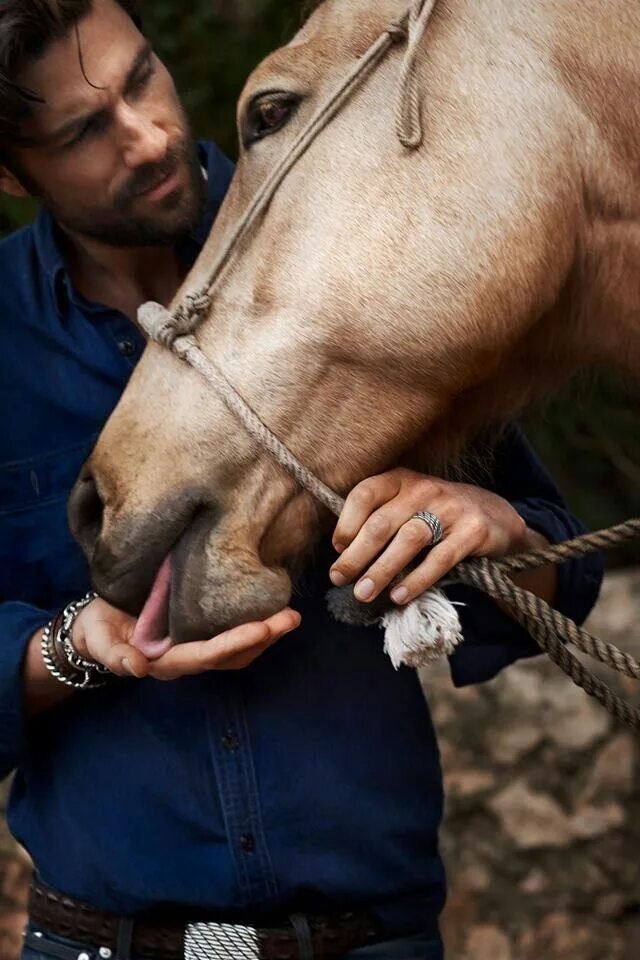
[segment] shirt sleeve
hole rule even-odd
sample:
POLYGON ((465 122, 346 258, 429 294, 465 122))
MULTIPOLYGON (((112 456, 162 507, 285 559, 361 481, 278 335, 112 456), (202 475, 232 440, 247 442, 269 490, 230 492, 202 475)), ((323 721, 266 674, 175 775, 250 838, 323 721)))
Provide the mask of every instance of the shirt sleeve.
MULTIPOLYGON (((554 544, 586 532, 584 525, 571 513, 550 476, 519 428, 513 425, 507 432, 495 452, 491 484, 483 484, 510 502, 528 525, 554 544)), ((450 658, 452 677, 456 687, 490 680, 505 667, 520 658, 533 656, 541 652, 538 645, 519 624, 502 612, 490 598, 473 588, 460 585, 447 590, 451 599, 461 603, 460 612, 465 641, 450 658)), ((583 623, 597 600, 603 576, 602 554, 596 553, 586 557, 569 560, 558 566, 558 584, 554 606, 577 623, 583 623)))
POLYGON ((25 729, 23 703, 22 672, 22 665, 31 636, 51 619, 52 614, 25 603, 17 602, 0 603, 0 780, 7 776, 17 767, 25 746, 25 729))

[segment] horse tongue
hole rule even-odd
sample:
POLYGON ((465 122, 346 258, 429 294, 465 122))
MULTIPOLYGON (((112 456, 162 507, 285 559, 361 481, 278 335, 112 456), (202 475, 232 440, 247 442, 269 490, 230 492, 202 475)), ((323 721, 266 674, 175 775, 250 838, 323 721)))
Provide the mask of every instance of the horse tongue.
POLYGON ((163 655, 172 645, 172 639, 168 636, 169 618, 169 605, 171 581, 170 557, 166 557, 157 574, 148 598, 137 622, 131 641, 132 645, 138 649, 149 659, 156 659, 163 655))

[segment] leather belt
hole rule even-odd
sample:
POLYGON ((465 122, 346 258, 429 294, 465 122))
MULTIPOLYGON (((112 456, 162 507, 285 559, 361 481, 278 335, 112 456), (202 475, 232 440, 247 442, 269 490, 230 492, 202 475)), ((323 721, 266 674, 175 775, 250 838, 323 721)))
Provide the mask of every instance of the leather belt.
POLYGON ((157 919, 151 915, 129 918, 102 911, 48 887, 33 879, 29 894, 29 921, 42 930, 90 947, 102 947, 101 956, 110 956, 116 960, 122 949, 123 920, 129 932, 126 957, 148 957, 154 960, 181 960, 203 956, 212 960, 218 956, 262 960, 304 960, 311 955, 314 959, 338 957, 349 951, 382 939, 375 920, 366 913, 346 912, 330 916, 294 915, 275 926, 252 926, 195 918, 180 920, 157 919))

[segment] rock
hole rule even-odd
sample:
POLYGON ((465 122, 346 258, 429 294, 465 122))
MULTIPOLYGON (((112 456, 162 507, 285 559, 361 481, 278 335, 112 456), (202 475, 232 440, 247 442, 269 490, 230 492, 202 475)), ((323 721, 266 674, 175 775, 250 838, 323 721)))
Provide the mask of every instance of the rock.
MULTIPOLYGON (((593 954, 584 952, 589 945, 589 931, 577 925, 567 913, 558 912, 546 916, 537 928, 530 930, 523 937, 519 945, 521 954, 519 960, 576 960, 596 960, 593 954)), ((613 960, 613 957, 603 956, 600 960, 613 960)))
POLYGON ((544 731, 533 724, 529 725, 522 725, 507 726, 496 732, 488 744, 489 751, 493 759, 502 764, 514 764, 538 747, 544 738, 544 731))
POLYGON ((542 703, 545 693, 544 681, 533 663, 524 663, 514 665, 504 674, 503 679, 504 688, 501 697, 507 705, 514 706, 520 710, 527 707, 537 707, 542 703))
POLYGON ((608 714, 596 701, 589 697, 579 688, 568 681, 563 696, 551 705, 551 709, 545 712, 543 723, 547 736, 555 743, 562 748, 581 750, 592 746, 606 734, 610 727, 611 720, 608 714))
POLYGON ((556 801, 550 796, 534 792, 523 783, 517 782, 510 785, 500 793, 489 801, 489 806, 498 817, 502 827, 518 848, 528 850, 545 847, 564 847, 569 845, 573 837, 570 820, 556 801))
POLYGON ((625 820, 625 813, 619 804, 612 802, 598 807, 592 806, 584 806, 577 809, 570 819, 570 828, 574 837, 584 839, 591 839, 602 835, 613 829, 622 826, 625 820))
POLYGON ((446 794, 452 797, 467 797, 488 791, 496 785, 496 776, 489 771, 460 769, 449 771, 445 776, 445 788, 446 794))
POLYGON ((466 959, 471 960, 512 960, 512 953, 509 941, 505 935, 497 926, 483 925, 475 928, 468 938, 466 946, 466 959))
POLYGON ((464 866, 461 872, 465 884, 470 891, 474 893, 479 893, 487 891, 491 884, 491 873, 487 867, 480 863, 472 863, 464 866))
POLYGON ((548 889, 550 881, 542 870, 537 868, 530 871, 524 879, 519 883, 519 888, 524 894, 531 895, 537 895, 548 889))
POLYGON ((591 800, 595 797, 605 795, 627 795, 631 793, 634 783, 636 745, 631 735, 626 733, 621 733, 604 746, 599 753, 585 789, 581 798, 586 801, 591 800))
POLYGON ((600 898, 596 901, 595 908, 598 915, 607 918, 615 918, 622 915, 627 905, 625 897, 618 893, 612 892, 600 898))

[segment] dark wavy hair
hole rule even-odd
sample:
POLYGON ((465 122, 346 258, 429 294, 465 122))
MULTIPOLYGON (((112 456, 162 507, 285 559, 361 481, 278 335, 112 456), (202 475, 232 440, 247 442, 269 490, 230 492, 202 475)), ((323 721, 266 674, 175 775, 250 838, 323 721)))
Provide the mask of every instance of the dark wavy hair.
MULTIPOLYGON (((60 39, 77 26, 80 20, 92 10, 93 0, 0 0, 0 142, 20 142, 20 126, 28 119, 35 105, 45 102, 42 97, 17 82, 17 78, 24 69, 43 55, 51 44, 60 39)), ((140 26, 136 0, 115 0, 132 18, 140 26)))

